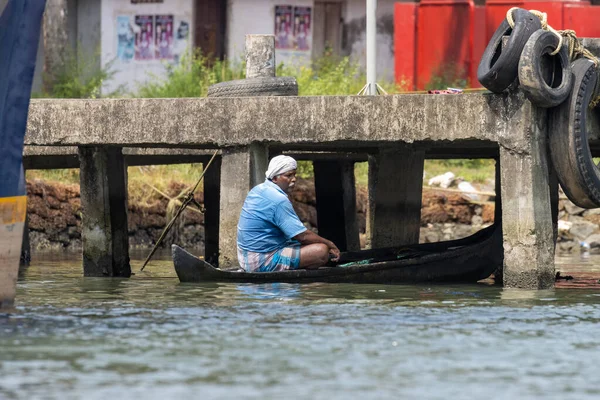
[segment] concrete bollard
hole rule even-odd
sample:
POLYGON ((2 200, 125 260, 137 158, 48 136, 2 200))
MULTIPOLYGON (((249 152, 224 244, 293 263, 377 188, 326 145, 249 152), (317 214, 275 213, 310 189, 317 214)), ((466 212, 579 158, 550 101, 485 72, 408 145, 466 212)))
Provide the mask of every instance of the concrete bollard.
POLYGON ((275 39, 274 35, 246 35, 245 45, 246 53, 246 78, 275 77, 276 68, 275 59, 275 39))

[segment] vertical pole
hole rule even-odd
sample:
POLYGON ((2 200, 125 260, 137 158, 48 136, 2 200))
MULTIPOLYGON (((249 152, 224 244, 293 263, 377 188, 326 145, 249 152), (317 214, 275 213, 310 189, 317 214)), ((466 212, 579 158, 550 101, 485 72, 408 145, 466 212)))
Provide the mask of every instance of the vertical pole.
POLYGON ((366 94, 371 95, 377 95, 376 78, 377 73, 376 68, 376 20, 377 0, 366 0, 367 9, 366 12, 366 46, 367 60, 366 64, 367 76, 367 89, 366 94))

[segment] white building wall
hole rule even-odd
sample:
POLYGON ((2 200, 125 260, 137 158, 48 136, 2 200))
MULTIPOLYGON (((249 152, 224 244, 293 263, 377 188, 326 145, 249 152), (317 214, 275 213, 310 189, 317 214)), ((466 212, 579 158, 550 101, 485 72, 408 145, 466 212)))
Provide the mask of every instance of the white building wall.
MULTIPOLYGON (((245 34, 274 34, 275 5, 311 6, 314 14, 314 0, 228 0, 227 33, 227 58, 234 60, 240 60, 244 53, 245 34)), ((366 59, 366 0, 344 0, 343 12, 345 46, 342 50, 345 55, 350 55, 352 59, 358 62, 364 67, 366 59)), ((377 55, 378 79, 382 80, 393 81, 394 77, 393 17, 393 12, 395 0, 378 0, 377 25, 377 55)), ((280 62, 307 65, 311 59, 311 52, 299 52, 276 50, 276 63, 280 62)))
MULTIPOLYGON (((275 5, 285 5, 303 7, 310 7, 314 11, 313 0, 228 0, 227 9, 227 56, 230 60, 235 61, 241 60, 244 55, 245 37, 248 34, 275 34, 275 5)), ((286 64, 305 65, 309 64, 311 60, 311 51, 302 51, 284 50, 276 49, 276 63, 278 64, 282 62, 286 64)))
MULTIPOLYGON (((394 0, 378 0, 377 5, 377 72, 378 80, 386 80, 392 82, 394 78, 394 57, 393 26, 394 4, 398 1, 394 0)), ((344 17, 347 45, 346 51, 352 58, 360 63, 364 68, 366 61, 366 0, 347 0, 344 17)))
MULTIPOLYGON (((103 93, 109 93, 122 86, 128 91, 135 92, 139 84, 146 82, 152 79, 160 79, 166 77, 165 63, 175 63, 186 50, 191 50, 193 39, 193 0, 171 0, 156 4, 132 4, 130 0, 102 0, 101 15, 101 63, 104 68, 112 62, 112 68, 116 73, 113 79, 108 82, 103 89, 103 93), (137 51, 135 43, 131 46, 131 35, 140 30, 136 22, 135 16, 155 16, 159 15, 173 16, 172 30, 173 34, 173 40, 166 51, 160 52, 159 46, 155 47, 154 39, 144 49, 143 55, 137 51), (183 24, 188 26, 187 39, 177 39, 178 28, 183 24)), ((153 38, 157 30, 155 22, 152 28, 153 38)), ((83 30, 80 24, 79 31, 83 30)))

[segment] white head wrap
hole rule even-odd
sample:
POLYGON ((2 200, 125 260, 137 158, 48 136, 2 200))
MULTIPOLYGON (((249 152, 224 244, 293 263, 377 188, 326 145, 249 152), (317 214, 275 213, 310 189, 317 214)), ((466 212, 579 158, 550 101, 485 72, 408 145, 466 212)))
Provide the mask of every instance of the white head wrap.
POLYGON ((271 179, 276 176, 287 172, 293 170, 297 169, 297 164, 296 160, 291 157, 283 155, 279 155, 271 159, 269 164, 268 169, 265 174, 267 179, 271 179))

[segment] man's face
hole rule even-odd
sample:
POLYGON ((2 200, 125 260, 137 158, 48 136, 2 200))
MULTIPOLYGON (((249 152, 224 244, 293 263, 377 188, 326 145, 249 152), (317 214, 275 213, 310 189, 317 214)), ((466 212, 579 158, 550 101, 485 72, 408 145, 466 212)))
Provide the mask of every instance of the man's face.
POLYGON ((277 184, 284 192, 288 193, 294 187, 296 180, 296 170, 292 170, 285 173, 276 176, 272 179, 273 183, 277 184))

